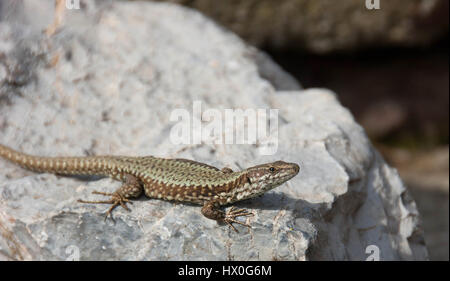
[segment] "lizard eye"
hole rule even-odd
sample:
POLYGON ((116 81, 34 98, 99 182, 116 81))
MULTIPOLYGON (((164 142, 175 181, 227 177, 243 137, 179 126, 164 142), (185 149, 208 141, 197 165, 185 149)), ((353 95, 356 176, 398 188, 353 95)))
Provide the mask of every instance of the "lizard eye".
POLYGON ((275 170, 275 168, 274 167, 270 167, 269 170, 270 172, 274 172, 275 170))

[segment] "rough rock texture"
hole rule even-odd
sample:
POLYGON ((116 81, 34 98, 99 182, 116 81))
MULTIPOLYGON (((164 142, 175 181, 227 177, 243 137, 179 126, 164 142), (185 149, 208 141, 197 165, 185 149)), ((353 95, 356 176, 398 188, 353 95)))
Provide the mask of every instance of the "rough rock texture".
POLYGON ((64 260, 68 259, 177 260, 364 260, 370 255, 365 250, 377 246, 381 260, 424 260, 427 256, 416 207, 395 170, 389 167, 372 147, 363 130, 330 90, 320 89, 304 90, 266 56, 246 45, 236 36, 220 28, 197 12, 173 5, 159 3, 115 2, 85 2, 80 10, 60 9, 64 14, 59 24, 42 33, 52 15, 51 2, 40 1, 36 7, 25 5, 7 13, 0 24, 0 143, 37 155, 85 155, 90 154, 149 155, 195 159, 219 167, 227 166, 238 169, 277 159, 299 163, 302 171, 295 178, 261 197, 237 204, 256 213, 247 221, 254 227, 250 230, 239 226, 240 234, 201 216, 199 207, 143 198, 134 202, 129 213, 119 208, 114 212, 116 222, 102 220, 107 206, 78 204, 78 198, 94 198, 93 190, 112 191, 121 184, 108 179, 82 179, 27 172, 5 161, 0 160, 0 259, 64 260), (169 138, 171 128, 170 113, 177 108, 192 110, 193 101, 202 101, 202 109, 270 108, 279 109, 277 154, 261 157, 257 145, 228 145, 212 144, 174 145, 169 138))
MULTIPOLYGON (((281 48, 306 49, 313 52, 322 53, 333 51, 358 49, 366 47, 399 46, 413 46, 424 45, 446 36, 449 30, 448 15, 448 0, 399 0, 391 1, 379 0, 379 9, 368 10, 365 5, 366 0, 348 0, 340 1, 318 0, 247 0, 227 1, 205 0, 159 0, 179 3, 197 9, 229 28, 253 44, 281 48)), ((370 0, 372 4, 378 0, 370 0)))

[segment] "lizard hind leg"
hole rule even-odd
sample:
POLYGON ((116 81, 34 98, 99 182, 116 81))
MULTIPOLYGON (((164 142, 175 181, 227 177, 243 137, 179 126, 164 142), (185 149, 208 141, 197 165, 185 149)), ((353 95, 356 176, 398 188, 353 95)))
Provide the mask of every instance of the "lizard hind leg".
POLYGON ((98 194, 112 197, 108 200, 89 201, 80 199, 76 201, 81 203, 102 204, 111 204, 111 206, 106 213, 105 220, 106 220, 108 216, 112 216, 112 211, 119 205, 128 211, 130 211, 126 204, 127 203, 133 204, 129 199, 132 198, 136 198, 140 196, 143 192, 143 188, 141 184, 138 179, 134 176, 127 174, 123 176, 125 181, 123 185, 114 192, 110 193, 95 191, 91 192, 94 194, 98 194))

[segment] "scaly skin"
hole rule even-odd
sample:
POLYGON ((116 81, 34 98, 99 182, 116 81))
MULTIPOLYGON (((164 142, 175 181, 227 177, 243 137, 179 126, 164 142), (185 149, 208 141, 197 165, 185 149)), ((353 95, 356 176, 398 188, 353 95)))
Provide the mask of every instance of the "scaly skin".
POLYGON ((249 216, 253 214, 242 209, 236 210, 233 206, 227 214, 220 210, 220 206, 255 197, 282 184, 298 174, 300 168, 297 164, 278 161, 252 167, 238 172, 234 172, 228 168, 219 169, 199 162, 185 159, 170 159, 158 158, 150 156, 142 157, 107 156, 71 157, 38 157, 19 152, 0 144, 0 156, 26 169, 37 172, 45 172, 62 175, 93 175, 108 176, 116 180, 122 181, 124 184, 113 193, 107 193, 95 191, 92 193, 110 196, 110 200, 100 201, 93 201, 77 200, 83 203, 96 203, 111 204, 105 218, 119 205, 128 210, 126 204, 130 199, 137 198, 144 192, 147 197, 193 203, 203 205, 202 213, 205 217, 226 223, 236 230, 232 223, 236 223, 250 227, 249 225, 237 220, 238 216, 249 216))

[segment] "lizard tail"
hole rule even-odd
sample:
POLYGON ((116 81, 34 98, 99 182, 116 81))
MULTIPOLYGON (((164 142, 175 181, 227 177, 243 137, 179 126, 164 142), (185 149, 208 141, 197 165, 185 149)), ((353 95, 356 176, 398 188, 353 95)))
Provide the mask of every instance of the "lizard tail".
POLYGON ((0 144, 0 157, 8 160, 28 170, 36 172, 46 172, 64 175, 106 175, 107 164, 111 160, 107 161, 108 156, 102 157, 42 157, 26 154, 12 149, 0 144), (106 161, 100 161, 103 157, 106 161))

